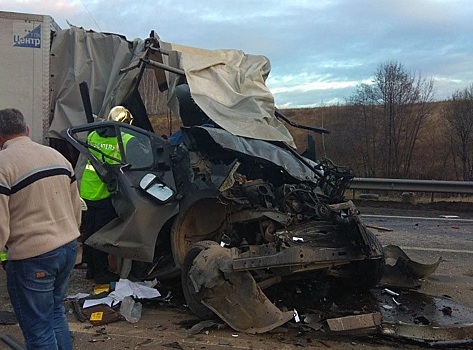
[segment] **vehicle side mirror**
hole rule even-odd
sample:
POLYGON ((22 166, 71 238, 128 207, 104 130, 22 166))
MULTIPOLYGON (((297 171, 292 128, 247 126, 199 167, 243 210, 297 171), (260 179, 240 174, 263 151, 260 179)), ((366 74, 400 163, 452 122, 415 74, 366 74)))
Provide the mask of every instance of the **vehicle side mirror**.
POLYGON ((159 178, 153 174, 149 173, 144 176, 140 182, 140 188, 159 201, 164 203, 171 199, 175 194, 174 190, 170 188, 164 184, 160 182, 159 178))

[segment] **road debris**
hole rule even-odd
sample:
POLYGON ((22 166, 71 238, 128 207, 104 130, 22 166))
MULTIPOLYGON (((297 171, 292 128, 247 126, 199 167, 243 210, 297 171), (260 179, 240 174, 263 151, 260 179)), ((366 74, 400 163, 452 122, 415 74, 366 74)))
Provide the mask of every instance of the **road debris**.
POLYGON ((108 284, 99 284, 94 286, 93 293, 94 295, 98 295, 104 293, 109 293, 110 291, 110 285, 108 284))
MULTIPOLYGON (((473 342, 473 308, 467 306, 456 302, 450 298, 430 295, 413 291, 403 291, 399 298, 404 307, 394 307, 390 309, 381 308, 382 319, 381 334, 400 339, 413 340, 431 345, 452 345, 473 342)), ((386 302, 390 296, 374 291, 380 303, 386 302)))
POLYGON ((1 310, 0 313, 0 325, 13 325, 18 323, 17 317, 16 317, 15 313, 11 311, 7 311, 1 310))
POLYGON ((381 231, 391 232, 394 231, 393 229, 379 226, 371 225, 366 225, 367 228, 370 228, 375 229, 381 231))
POLYGON ((417 262, 409 258, 405 252, 398 246, 391 245, 383 247, 385 259, 385 266, 383 276, 379 285, 386 286, 412 288, 418 288, 420 285, 418 280, 422 279, 435 272, 438 267, 444 260, 441 256, 438 258, 437 262, 430 264, 425 264, 417 262))
POLYGON ((394 297, 400 296, 399 295, 399 293, 397 293, 387 288, 384 288, 383 291, 383 293, 386 293, 394 297))
POLYGON ((225 323, 220 322, 215 320, 206 320, 198 323, 194 325, 189 329, 186 332, 189 334, 194 335, 200 333, 205 329, 214 327, 219 329, 225 327, 225 323))
POLYGON ((312 329, 313 330, 318 331, 322 329, 324 325, 324 316, 320 313, 314 313, 310 314, 307 314, 301 315, 302 321, 304 325, 312 329))
POLYGON ((301 322, 301 320, 298 313, 296 309, 294 309, 294 315, 293 313, 294 317, 294 321, 297 323, 301 322))
POLYGON ((442 311, 444 315, 452 316, 452 308, 448 306, 444 306, 441 310, 442 311))
POLYGON ((370 329, 374 331, 376 327, 381 325, 382 319, 381 315, 378 311, 373 313, 358 315, 354 315, 336 318, 331 319, 327 319, 327 323, 331 332, 340 332, 358 330, 366 330, 370 329))
POLYGON ((110 307, 106 305, 100 304, 101 305, 96 305, 83 310, 83 313, 87 316, 90 323, 94 326, 99 326, 119 321, 121 318, 121 314, 110 307))
POLYGON ((196 294, 203 290, 207 292, 201 296, 200 302, 210 309, 235 330, 250 333, 263 333, 282 325, 294 317, 294 311, 281 312, 262 292, 251 275, 248 271, 235 271, 232 266, 232 260, 231 251, 215 244, 200 252, 193 261, 192 267, 189 271, 189 277, 196 294))
POLYGON ((75 300, 71 300, 71 303, 73 311, 76 316, 77 319, 82 323, 83 323, 87 322, 88 318, 87 315, 85 315, 80 304, 79 305, 79 301, 74 299, 75 300))
POLYGON ((135 302, 133 298, 130 296, 125 296, 121 302, 120 307, 120 313, 128 322, 132 323, 136 323, 140 320, 141 316, 142 308, 142 304, 139 302, 135 302))
POLYGON ((385 304, 381 306, 383 307, 381 308, 387 309, 385 310, 390 310, 394 309, 394 307, 390 305, 385 304))
POLYGON ((104 342, 111 339, 109 336, 98 336, 100 337, 95 337, 90 340, 89 342, 95 343, 98 342, 104 342))
POLYGON ((300 316, 303 322, 299 324, 292 323, 293 327, 297 327, 306 332, 309 325, 312 330, 324 332, 326 334, 336 334, 349 336, 355 334, 376 334, 399 340, 422 342, 431 345, 441 344, 445 345, 473 343, 473 308, 460 304, 447 297, 439 297, 404 289, 398 292, 390 291, 399 295, 395 297, 382 288, 373 288, 370 293, 362 293, 334 295, 330 303, 316 313, 300 316), (324 327, 317 327, 321 322, 324 327))
POLYGON ((175 342, 164 344, 161 346, 174 349, 183 350, 184 350, 184 349, 179 342, 175 341, 175 342))

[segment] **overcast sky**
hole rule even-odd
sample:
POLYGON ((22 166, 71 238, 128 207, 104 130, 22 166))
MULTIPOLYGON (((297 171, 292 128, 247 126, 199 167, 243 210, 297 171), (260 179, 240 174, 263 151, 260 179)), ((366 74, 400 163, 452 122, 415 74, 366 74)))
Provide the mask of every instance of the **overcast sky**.
POLYGON ((358 84, 369 81, 380 64, 392 61, 401 62, 407 71, 435 80, 436 100, 447 99, 452 93, 473 83, 473 2, 469 0, 280 0, 138 0, 0 0, 0 10, 51 15, 61 28, 68 28, 68 23, 88 29, 125 35, 128 39, 147 38, 152 29, 165 41, 208 49, 240 49, 247 53, 264 55, 270 59, 272 68, 267 84, 274 95, 278 107, 324 106, 343 102, 351 95, 358 84))

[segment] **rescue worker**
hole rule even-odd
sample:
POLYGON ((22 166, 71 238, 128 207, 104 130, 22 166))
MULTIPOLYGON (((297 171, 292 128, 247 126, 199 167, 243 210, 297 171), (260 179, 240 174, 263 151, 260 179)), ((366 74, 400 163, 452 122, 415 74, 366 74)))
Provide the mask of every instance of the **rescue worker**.
MULTIPOLYGON (((111 196, 106 184, 102 182, 91 163, 88 161, 82 176, 80 187, 80 195, 85 201, 87 206, 87 210, 83 212, 82 225, 83 242, 105 225, 117 217, 115 210, 112 203, 111 196)), ((119 276, 109 271, 109 264, 108 253, 93 248, 84 244, 83 249, 83 262, 87 263, 87 271, 86 278, 91 279, 100 284, 119 280, 119 276)), ((121 158, 117 137, 114 133, 114 129, 110 128, 104 128, 92 131, 87 138, 87 143, 100 150, 107 155, 120 160, 121 158)), ((119 106, 112 108, 108 116, 107 120, 112 121, 116 121, 129 124, 133 123, 133 116, 125 107, 119 106)), ((122 140, 125 145, 133 137, 130 135, 122 134, 122 140)), ((98 159, 102 159, 100 153, 91 149, 91 151, 98 159)), ((109 158, 104 158, 107 163, 115 162, 109 158)))

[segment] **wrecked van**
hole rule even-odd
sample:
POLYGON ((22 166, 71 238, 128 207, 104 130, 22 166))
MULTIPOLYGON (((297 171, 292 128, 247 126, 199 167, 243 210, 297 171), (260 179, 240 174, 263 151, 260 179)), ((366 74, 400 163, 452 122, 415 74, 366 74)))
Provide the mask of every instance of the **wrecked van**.
MULTIPOLYGON (((325 283, 335 283, 359 290, 366 290, 376 285, 383 275, 384 259, 382 246, 360 219, 359 214, 352 202, 344 198, 344 193, 354 175, 350 168, 338 166, 328 159, 314 160, 302 156, 296 151, 294 142, 284 123, 294 124, 275 108, 273 98, 265 84, 270 68, 269 61, 263 56, 248 55, 238 50, 202 50, 163 42, 152 33, 134 63, 120 71, 124 75, 135 72, 129 93, 116 103, 127 107, 138 121, 148 119, 137 88, 144 69, 153 69, 160 88, 168 91, 169 107, 183 121, 181 129, 169 137, 158 136, 151 128, 108 121, 99 121, 67 128, 61 135, 85 158, 89 160, 110 190, 118 217, 89 238, 85 243, 122 259, 120 276, 142 280, 181 277, 183 291, 190 310, 197 316, 203 319, 217 315, 236 330, 252 333, 266 332, 294 318, 294 311, 281 311, 264 294, 265 288, 287 280, 303 279, 325 283), (85 143, 88 133, 100 129, 108 129, 117 137, 120 156, 112 157, 85 143)), ((299 126, 320 133, 327 133, 325 129, 299 126)))

